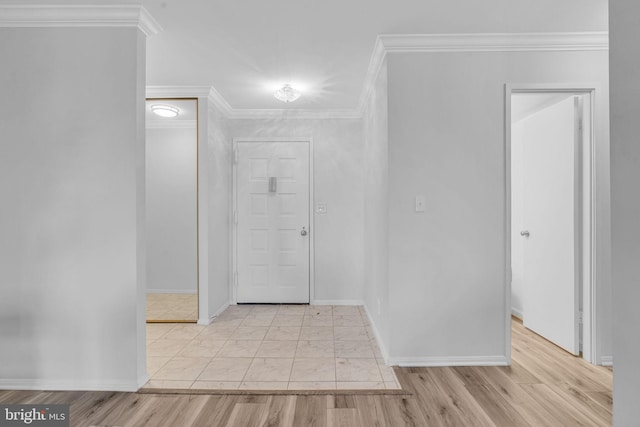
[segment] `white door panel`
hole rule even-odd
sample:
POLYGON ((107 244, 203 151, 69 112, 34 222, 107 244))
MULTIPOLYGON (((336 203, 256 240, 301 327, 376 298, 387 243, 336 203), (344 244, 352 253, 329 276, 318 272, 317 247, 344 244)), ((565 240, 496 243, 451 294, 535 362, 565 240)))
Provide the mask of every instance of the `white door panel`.
POLYGON ((578 309, 579 276, 576 272, 576 205, 577 190, 576 155, 579 139, 577 107, 573 96, 524 119, 523 202, 524 231, 530 234, 524 237, 524 264, 523 320, 525 326, 572 353, 579 354, 579 325, 577 317, 578 309))
POLYGON ((309 303, 309 144, 304 142, 237 142, 236 184, 237 240, 237 302, 282 303, 286 302, 309 303))

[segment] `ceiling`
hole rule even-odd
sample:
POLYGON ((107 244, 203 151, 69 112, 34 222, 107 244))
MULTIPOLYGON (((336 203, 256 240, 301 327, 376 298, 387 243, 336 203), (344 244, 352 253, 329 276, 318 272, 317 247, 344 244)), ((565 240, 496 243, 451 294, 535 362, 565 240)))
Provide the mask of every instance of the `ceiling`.
POLYGON ((144 6, 164 29, 161 33, 149 38, 147 44, 147 84, 166 86, 213 86, 233 109, 294 109, 323 110, 356 108, 377 35, 390 34, 480 33, 607 31, 607 0, 393 0, 269 0, 142 0, 144 6), (285 104, 273 98, 273 92, 284 83, 291 83, 304 93, 296 103, 285 104))

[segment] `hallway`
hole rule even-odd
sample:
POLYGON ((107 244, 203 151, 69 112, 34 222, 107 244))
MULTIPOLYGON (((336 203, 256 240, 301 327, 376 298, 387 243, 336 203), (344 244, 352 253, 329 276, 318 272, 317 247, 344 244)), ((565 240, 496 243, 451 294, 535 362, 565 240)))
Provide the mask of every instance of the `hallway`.
POLYGON ((385 366, 363 307, 355 306, 269 305, 235 305, 227 308, 211 325, 201 326, 194 324, 147 324, 148 371, 151 379, 144 388, 193 389, 293 390, 360 389, 399 389, 392 368, 385 366))

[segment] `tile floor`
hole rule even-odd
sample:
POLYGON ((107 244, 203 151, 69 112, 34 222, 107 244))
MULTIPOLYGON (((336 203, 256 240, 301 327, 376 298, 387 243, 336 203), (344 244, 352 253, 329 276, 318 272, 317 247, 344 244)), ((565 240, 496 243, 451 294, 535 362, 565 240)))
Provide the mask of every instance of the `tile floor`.
POLYGON ((166 294, 148 293, 146 299, 146 317, 147 321, 197 321, 198 315, 198 305, 197 294, 166 294))
POLYGON ((147 324, 148 371, 151 378, 144 388, 240 389, 257 390, 381 389, 400 389, 392 367, 385 366, 363 308, 356 306, 264 305, 238 305, 229 307, 211 325, 201 326, 194 324, 147 324))

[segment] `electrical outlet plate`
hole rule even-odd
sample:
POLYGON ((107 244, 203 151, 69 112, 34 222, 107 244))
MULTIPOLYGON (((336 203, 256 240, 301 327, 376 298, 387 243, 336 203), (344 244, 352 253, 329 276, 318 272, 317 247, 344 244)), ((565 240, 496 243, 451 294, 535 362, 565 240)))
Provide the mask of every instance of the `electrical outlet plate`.
POLYGON ((324 203, 317 203, 316 206, 315 212, 318 214, 326 214, 327 212, 327 205, 324 203))

